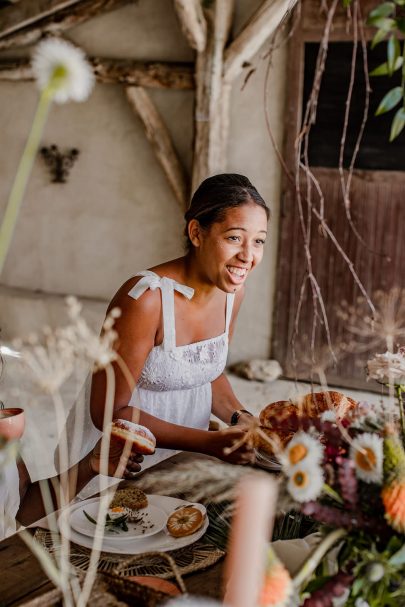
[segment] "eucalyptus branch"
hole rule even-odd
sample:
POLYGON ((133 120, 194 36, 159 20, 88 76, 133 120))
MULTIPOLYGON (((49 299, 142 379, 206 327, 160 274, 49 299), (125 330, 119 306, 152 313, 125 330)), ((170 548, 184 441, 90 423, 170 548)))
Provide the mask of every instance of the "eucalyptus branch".
POLYGON ((302 585, 312 574, 316 569, 318 565, 329 550, 341 539, 348 533, 345 529, 337 529, 328 534, 317 547, 307 560, 293 579, 293 585, 298 590, 302 585))

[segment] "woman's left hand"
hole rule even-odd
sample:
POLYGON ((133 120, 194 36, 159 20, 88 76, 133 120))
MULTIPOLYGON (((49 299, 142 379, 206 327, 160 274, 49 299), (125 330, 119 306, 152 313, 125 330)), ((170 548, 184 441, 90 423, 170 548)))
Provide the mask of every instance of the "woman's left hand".
MULTIPOLYGON (((131 479, 135 477, 136 473, 141 470, 140 464, 143 460, 143 456, 135 453, 130 453, 128 457, 123 456, 124 444, 115 440, 111 436, 108 458, 107 475, 110 476, 120 478, 131 479)), ((96 474, 100 474, 103 467, 101 461, 101 443, 102 439, 100 439, 93 449, 91 455, 90 464, 92 471, 96 474)))

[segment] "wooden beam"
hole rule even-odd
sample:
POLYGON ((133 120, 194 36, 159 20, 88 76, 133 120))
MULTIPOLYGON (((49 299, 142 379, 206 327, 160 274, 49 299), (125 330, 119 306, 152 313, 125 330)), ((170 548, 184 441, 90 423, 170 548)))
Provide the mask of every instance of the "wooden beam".
POLYGON ((174 4, 177 15, 179 19, 182 31, 190 45, 194 49, 198 52, 204 51, 206 45, 207 31, 207 26, 200 0, 174 0, 174 4))
POLYGON ((133 1, 134 0, 82 0, 73 7, 61 10, 36 22, 30 26, 24 27, 10 34, 3 37, 0 32, 0 50, 12 47, 34 44, 40 39, 47 34, 60 34, 68 29, 85 22, 95 16, 118 8, 133 1))
POLYGON ((36 22, 57 12, 64 9, 70 8, 81 0, 22 0, 17 4, 11 5, 0 10, 0 37, 4 37, 15 31, 31 25, 36 22))
MULTIPOLYGON (((97 58, 89 58, 98 82, 105 83, 136 85, 151 88, 163 88, 189 90, 194 88, 194 76, 192 64, 183 63, 150 63, 127 60, 116 60, 97 58)), ((34 76, 28 59, 2 59, 0 63, 0 81, 32 81, 34 76)))
POLYGON ((234 5, 234 0, 215 0, 203 11, 207 21, 207 42, 205 50, 197 55, 196 68, 196 81, 195 138, 192 187, 193 191, 203 179, 221 170, 222 162, 221 153, 225 146, 221 143, 222 131, 222 119, 221 102, 223 59, 223 53, 230 29, 232 20, 234 5))
POLYGON ((162 118, 149 95, 143 87, 134 86, 125 88, 126 94, 131 107, 138 114, 145 128, 146 135, 152 146, 156 155, 158 161, 162 167, 165 174, 183 213, 187 207, 188 199, 188 192, 187 183, 184 171, 176 152, 169 132, 162 118))
POLYGON ((249 21, 237 38, 230 44, 225 53, 224 72, 224 79, 231 83, 242 71, 245 62, 249 62, 264 43, 273 33, 288 13, 294 6, 298 0, 265 0, 249 21))

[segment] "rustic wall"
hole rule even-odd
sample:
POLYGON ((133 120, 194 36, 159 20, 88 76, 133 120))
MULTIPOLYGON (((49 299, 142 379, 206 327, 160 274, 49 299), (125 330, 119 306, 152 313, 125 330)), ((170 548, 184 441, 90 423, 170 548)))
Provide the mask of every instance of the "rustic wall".
MULTIPOLYGON (((57 323, 63 320, 61 294, 72 293, 85 297, 85 307, 95 324, 100 323, 105 303, 124 280, 137 271, 182 253, 182 215, 145 137, 141 123, 132 113, 120 86, 97 84, 88 103, 53 106, 43 140, 45 144, 57 143, 61 148, 78 147, 81 155, 66 185, 52 184, 41 158, 36 161, 0 287, 0 325, 6 339, 46 323, 57 323)), ((266 131, 263 96, 266 63, 259 54, 253 62, 257 69, 242 92, 243 78, 234 84, 231 113, 231 135, 229 143, 229 170, 247 174, 271 206, 273 215, 269 239, 263 263, 249 280, 248 294, 241 314, 231 353, 232 360, 270 355, 270 345, 280 187, 280 171, 266 131)), ((97 18, 69 32, 68 37, 91 55, 156 60, 189 61, 193 56, 181 34, 171 3, 166 0, 140 0, 136 4, 97 18)), ((22 83, 0 83, 0 130, 3 144, 0 149, 0 214, 3 208, 28 131, 36 104, 37 94, 34 85, 22 83)), ((193 120, 193 93, 180 91, 152 91, 152 95, 169 127, 179 154, 187 170, 191 168, 193 120)), ((280 50, 275 58, 270 81, 270 116, 277 140, 281 141, 284 100, 285 50, 280 50)), ((260 1, 237 1, 235 25, 236 32, 260 1)))

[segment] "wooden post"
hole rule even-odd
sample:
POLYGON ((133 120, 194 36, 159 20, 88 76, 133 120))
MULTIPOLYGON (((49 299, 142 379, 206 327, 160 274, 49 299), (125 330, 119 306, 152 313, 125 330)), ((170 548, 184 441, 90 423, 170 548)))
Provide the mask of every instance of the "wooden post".
POLYGON ((193 191, 203 179, 221 170, 221 153, 224 147, 221 141, 221 132, 222 115, 221 106, 223 55, 224 49, 229 33, 233 14, 234 0, 214 0, 210 7, 204 10, 207 23, 207 42, 205 50, 197 55, 196 68, 196 80, 195 139, 192 184, 193 191))
POLYGON ((152 146, 159 162, 162 167, 179 204, 183 213, 186 208, 188 200, 188 195, 185 174, 173 145, 169 132, 163 120, 147 92, 141 87, 126 87, 126 95, 133 110, 138 114, 145 128, 146 135, 152 146))
MULTIPOLYGON (((130 60, 116 60, 97 58, 89 58, 98 82, 143 86, 147 88, 163 88, 189 90, 194 88, 194 76, 192 64, 162 63, 143 63, 130 60)), ((32 81, 34 76, 28 59, 15 59, 11 58, 0 60, 0 81, 32 81)))
POLYGON ((204 51, 206 45, 207 27, 200 0, 174 0, 174 6, 180 22, 182 30, 191 47, 199 52, 204 51))
MULTIPOLYGON (((0 50, 12 47, 33 44, 46 34, 59 34, 66 30, 84 22, 95 16, 120 7, 131 2, 133 0, 82 0, 75 6, 57 11, 35 22, 30 26, 18 28, 8 35, 2 33, 0 24, 0 50)), ((0 11, 0 18, 4 10, 17 10, 18 5, 0 11)))
POLYGON ((235 40, 230 44, 225 53, 224 78, 227 82, 231 82, 241 73, 244 63, 250 61, 256 53, 277 28, 284 17, 296 4, 297 0, 265 0, 235 40))

